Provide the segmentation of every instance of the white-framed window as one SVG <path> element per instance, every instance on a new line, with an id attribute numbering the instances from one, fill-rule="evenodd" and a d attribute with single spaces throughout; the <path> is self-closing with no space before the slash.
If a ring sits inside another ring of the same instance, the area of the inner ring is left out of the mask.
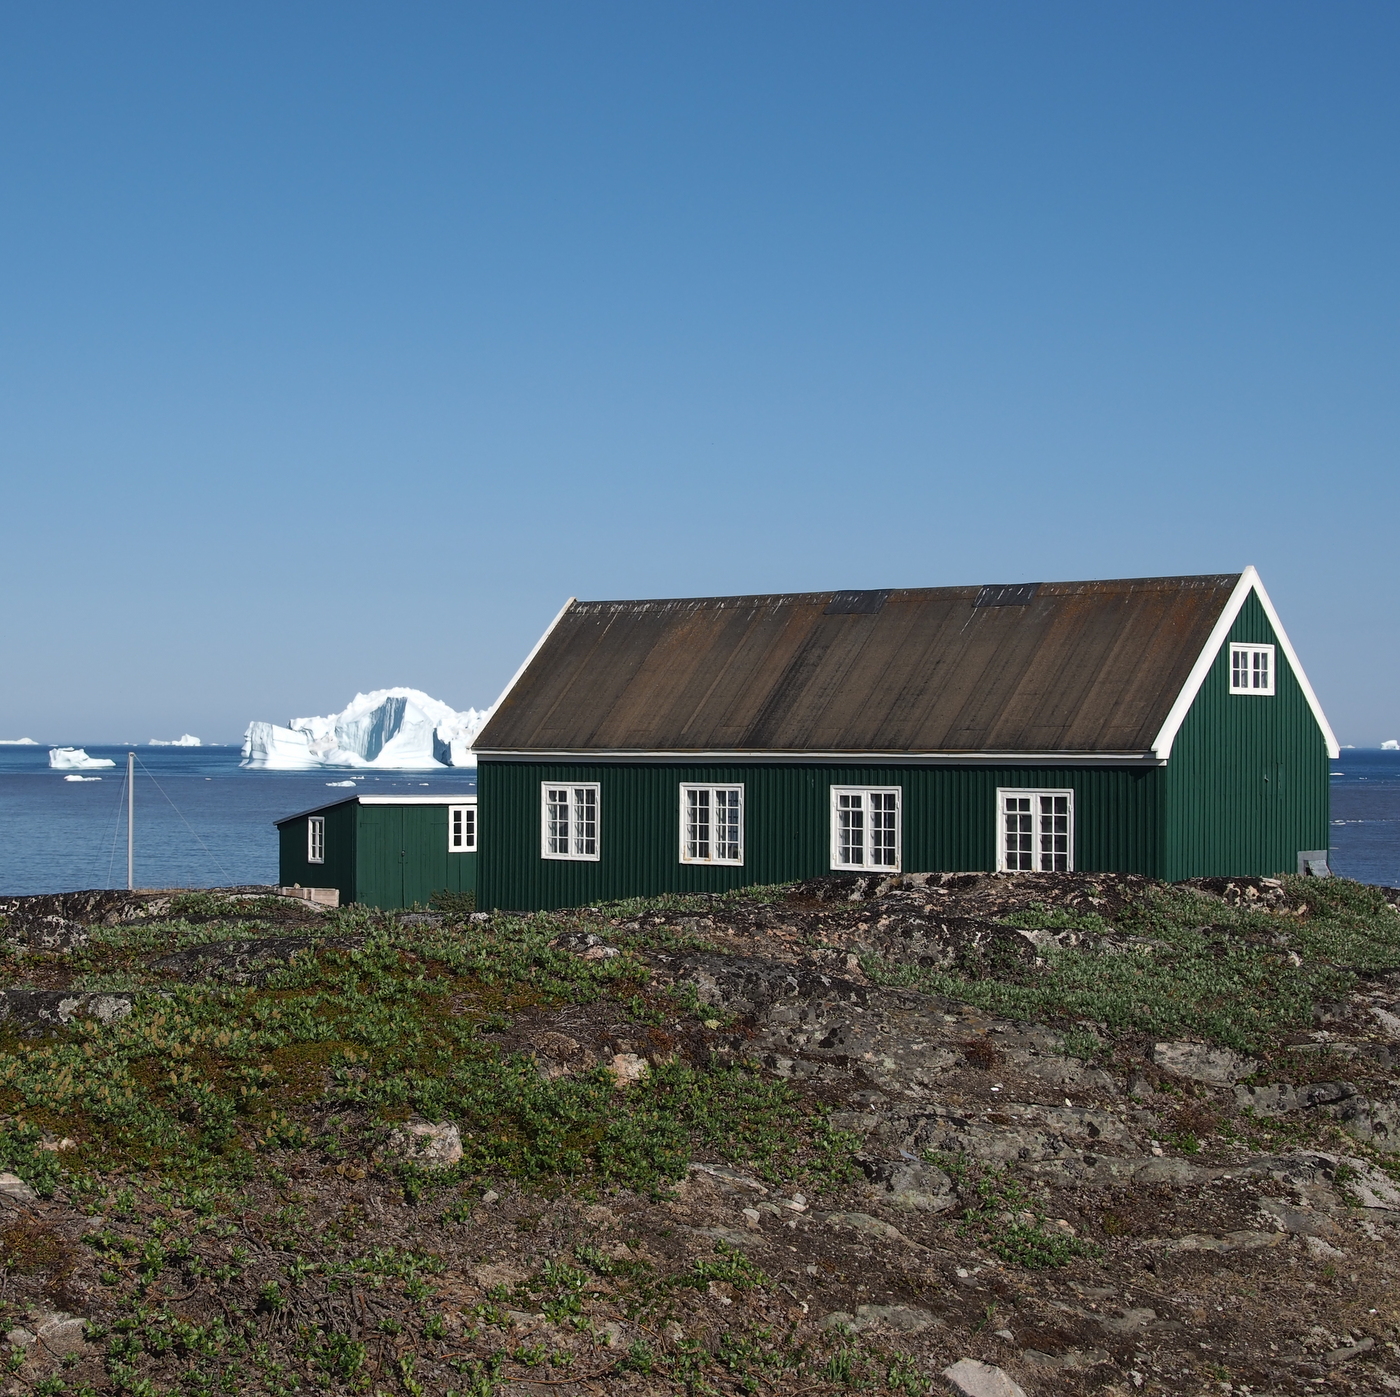
<path id="1" fill-rule="evenodd" d="M 680 859 L 682 863 L 743 865 L 743 785 L 707 785 L 686 783 L 680 786 L 680 818 L 681 826 Z"/>
<path id="2" fill-rule="evenodd" d="M 600 789 L 598 783 L 564 783 L 544 782 L 542 786 L 542 858 L 595 861 L 599 859 L 599 823 Z"/>
<path id="3" fill-rule="evenodd" d="M 324 864 L 325 840 L 325 817 L 314 816 L 307 819 L 307 862 L 313 864 Z"/>
<path id="4" fill-rule="evenodd" d="M 1230 643 L 1230 693 L 1263 696 L 1273 695 L 1275 691 L 1275 648 L 1272 644 Z"/>
<path id="5" fill-rule="evenodd" d="M 901 790 L 897 787 L 869 787 L 831 786 L 831 868 L 836 869 L 864 869 L 899 871 L 902 842 L 901 819 Z"/>
<path id="6" fill-rule="evenodd" d="M 998 791 L 998 871 L 1070 872 L 1074 868 L 1073 789 L 1034 789 L 1002 788 Z"/>
<path id="7" fill-rule="evenodd" d="M 448 851 L 455 853 L 474 852 L 477 847 L 476 807 L 472 805 L 454 805 L 448 807 Z"/>

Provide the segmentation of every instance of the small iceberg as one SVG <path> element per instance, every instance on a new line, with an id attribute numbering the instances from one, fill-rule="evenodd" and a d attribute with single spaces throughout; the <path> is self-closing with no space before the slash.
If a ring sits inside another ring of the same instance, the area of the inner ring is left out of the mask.
<path id="1" fill-rule="evenodd" d="M 49 767 L 58 770 L 86 770 L 115 767 L 116 763 L 113 759 L 92 757 L 81 747 L 56 747 L 49 750 Z"/>
<path id="2" fill-rule="evenodd" d="M 356 784 L 355 780 L 351 779 L 329 782 L 325 783 L 327 787 L 339 787 L 354 788 Z"/>
<path id="3" fill-rule="evenodd" d="M 77 774 L 70 774 L 61 778 L 67 782 L 100 782 L 103 778 L 99 776 L 85 776 Z"/>
<path id="4" fill-rule="evenodd" d="M 176 739 L 170 740 L 150 739 L 146 745 L 150 746 L 199 747 L 203 745 L 198 737 L 190 734 L 186 734 Z"/>
<path id="5" fill-rule="evenodd" d="M 0 739 L 0 746 L 35 746 L 39 745 L 34 739 L 26 737 L 15 739 Z"/>
<path id="6" fill-rule="evenodd" d="M 1394 739 L 1382 741 L 1381 750 L 1386 751 L 1400 751 L 1400 740 Z"/>

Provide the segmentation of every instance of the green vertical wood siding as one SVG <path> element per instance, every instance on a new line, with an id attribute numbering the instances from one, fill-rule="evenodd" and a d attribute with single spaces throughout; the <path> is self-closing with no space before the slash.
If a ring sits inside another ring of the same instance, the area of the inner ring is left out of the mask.
<path id="1" fill-rule="evenodd" d="M 377 908 L 394 908 L 403 906 L 405 848 L 403 840 L 403 807 L 375 805 L 359 807 L 359 831 L 355 902 Z"/>
<path id="2" fill-rule="evenodd" d="M 454 853 L 447 849 L 448 813 L 447 805 L 364 805 L 351 801 L 317 812 L 326 819 L 325 864 L 311 865 L 306 860 L 308 815 L 279 825 L 279 876 L 281 884 L 338 888 L 343 906 L 354 903 L 386 909 L 427 904 L 438 891 L 469 892 L 476 889 L 478 854 Z"/>
<path id="3" fill-rule="evenodd" d="M 1230 693 L 1229 642 L 1223 646 L 1175 741 L 1166 774 L 1164 812 L 1164 876 L 1174 879 L 1202 876 L 1273 875 L 1296 872 L 1297 851 L 1328 847 L 1330 811 L 1329 770 L 1325 738 L 1280 647 L 1276 652 L 1275 695 L 1260 697 Z M 1279 644 L 1258 597 L 1251 594 L 1229 634 L 1228 641 Z"/>
<path id="4" fill-rule="evenodd" d="M 1155 871 L 1160 840 L 1161 769 L 1109 769 L 766 765 L 544 764 L 482 761 L 478 770 L 479 807 L 482 811 L 478 900 L 483 908 L 531 909 L 575 905 L 668 891 L 709 891 L 816 876 L 830 872 L 830 785 L 902 787 L 903 868 L 910 871 L 988 870 L 996 866 L 997 788 L 1001 786 L 1072 788 L 1075 792 L 1076 868 L 1100 871 Z M 745 864 L 739 867 L 680 863 L 680 784 L 691 781 L 742 784 L 745 789 Z M 600 859 L 595 862 L 541 858 L 541 785 L 547 781 L 597 781 L 600 786 Z"/>
<path id="5" fill-rule="evenodd" d="M 433 894 L 440 891 L 463 892 L 475 890 L 478 858 L 476 853 L 451 853 L 448 849 L 448 805 L 360 806 L 359 859 L 355 901 L 363 905 L 387 909 L 428 904 Z"/>
<path id="6" fill-rule="evenodd" d="M 308 843 L 308 817 L 304 816 L 279 826 L 279 882 L 281 886 L 339 888 L 342 904 L 353 900 L 355 881 L 357 826 L 355 801 L 348 801 L 317 812 L 325 819 L 325 862 L 311 865 L 306 858 Z"/>

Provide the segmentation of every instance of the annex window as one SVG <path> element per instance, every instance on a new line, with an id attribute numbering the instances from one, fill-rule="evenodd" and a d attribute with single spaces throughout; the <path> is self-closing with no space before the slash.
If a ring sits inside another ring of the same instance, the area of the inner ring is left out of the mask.
<path id="1" fill-rule="evenodd" d="M 998 870 L 1005 871 L 1069 872 L 1073 870 L 1073 790 L 1054 790 L 1000 789 L 998 795 L 1000 808 Z"/>
<path id="2" fill-rule="evenodd" d="M 680 789 L 681 863 L 743 864 L 743 787 L 730 785 L 705 785 L 683 784 Z"/>
<path id="3" fill-rule="evenodd" d="M 324 863 L 325 837 L 325 822 L 324 817 L 309 817 L 307 824 L 307 863 L 318 864 Z"/>
<path id="4" fill-rule="evenodd" d="M 556 859 L 599 860 L 599 842 L 598 831 L 600 792 L 598 783 L 564 784 L 543 783 L 542 790 L 542 857 Z"/>
<path id="5" fill-rule="evenodd" d="M 1250 644 L 1232 643 L 1230 647 L 1230 689 L 1232 693 L 1268 696 L 1274 694 L 1275 648 L 1272 644 Z"/>
<path id="6" fill-rule="evenodd" d="M 899 870 L 901 853 L 901 788 L 875 788 L 832 786 L 831 791 L 831 866 L 835 869 L 868 869 L 894 871 Z"/>
<path id="7" fill-rule="evenodd" d="M 476 807 L 471 805 L 455 805 L 448 807 L 448 851 L 456 853 L 473 852 L 477 849 Z"/>

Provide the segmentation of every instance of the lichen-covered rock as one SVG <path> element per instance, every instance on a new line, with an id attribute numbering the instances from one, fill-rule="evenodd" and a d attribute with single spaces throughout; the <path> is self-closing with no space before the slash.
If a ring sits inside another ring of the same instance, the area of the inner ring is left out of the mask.
<path id="1" fill-rule="evenodd" d="M 1259 1062 L 1228 1049 L 1189 1042 L 1159 1042 L 1154 1047 L 1153 1062 L 1172 1075 L 1218 1087 L 1230 1087 L 1259 1069 Z"/>
<path id="2" fill-rule="evenodd" d="M 931 1312 L 920 1308 L 901 1305 L 886 1306 L 865 1304 L 856 1307 L 854 1312 L 837 1311 L 827 1314 L 817 1323 L 820 1329 L 848 1329 L 857 1333 L 879 1325 L 904 1334 L 915 1334 L 937 1325 L 937 1320 Z"/>
<path id="3" fill-rule="evenodd" d="M 76 1019 L 88 1018 L 109 1024 L 132 1013 L 134 998 L 131 994 L 105 994 L 12 988 L 0 991 L 0 1022 L 7 1022 L 23 1033 L 31 1035 L 65 1026 Z"/>
<path id="4" fill-rule="evenodd" d="M 917 1160 L 901 1159 L 897 1160 L 858 1158 L 858 1162 L 876 1194 L 891 1206 L 901 1209 L 937 1213 L 955 1206 L 957 1200 L 951 1180 L 946 1173 L 932 1165 Z"/>

